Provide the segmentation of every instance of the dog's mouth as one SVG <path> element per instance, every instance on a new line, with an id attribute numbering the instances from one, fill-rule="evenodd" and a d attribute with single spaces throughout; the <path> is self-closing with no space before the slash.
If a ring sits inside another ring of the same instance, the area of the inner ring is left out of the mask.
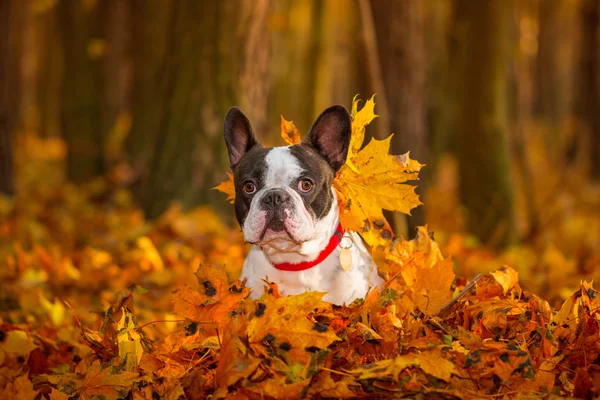
<path id="1" fill-rule="evenodd" d="M 274 227 L 271 225 L 267 224 L 263 230 L 260 236 L 259 240 L 259 244 L 263 245 L 275 241 L 285 241 L 292 242 L 296 244 L 299 244 L 303 242 L 294 237 L 292 233 L 283 225 Z"/>
<path id="2" fill-rule="evenodd" d="M 313 222 L 307 210 L 306 212 L 307 216 L 299 215 L 287 209 L 279 210 L 261 210 L 257 213 L 248 221 L 249 225 L 243 225 L 246 242 L 255 245 L 262 247 L 269 247 L 273 246 L 278 248 L 292 246 L 297 246 L 311 240 L 314 235 Z"/>
<path id="3" fill-rule="evenodd" d="M 248 242 L 248 243 L 261 246 L 273 246 L 277 247 L 291 245 L 300 245 L 308 240 L 301 240 L 295 237 L 285 224 L 281 220 L 274 223 L 266 223 L 256 242 Z"/>

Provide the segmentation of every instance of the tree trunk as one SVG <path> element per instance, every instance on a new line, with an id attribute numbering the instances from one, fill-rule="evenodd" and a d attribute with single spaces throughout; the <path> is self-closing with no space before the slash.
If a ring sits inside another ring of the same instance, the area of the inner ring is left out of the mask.
<path id="1" fill-rule="evenodd" d="M 112 131 L 119 116 L 130 110 L 130 99 L 132 66 L 131 53 L 131 2 L 121 0 L 103 0 L 106 6 L 102 10 L 104 14 L 101 19 L 105 22 L 103 28 L 108 45 L 108 49 L 105 59 L 103 72 L 107 78 L 104 87 L 104 126 Z"/>
<path id="2" fill-rule="evenodd" d="M 268 1 L 230 0 L 215 2 L 170 2 L 154 0 L 137 1 L 133 6 L 134 79 L 132 93 L 132 130 L 127 144 L 132 164 L 139 178 L 137 192 L 146 214 L 151 218 L 160 215 L 172 200 L 178 200 L 186 207 L 202 202 L 209 203 L 219 208 L 226 206 L 221 195 L 211 190 L 224 177 L 222 173 L 228 167 L 222 132 L 223 119 L 229 107 L 236 104 L 246 108 L 249 117 L 260 128 L 265 114 L 267 85 L 266 77 L 268 43 L 265 36 Z"/>
<path id="3" fill-rule="evenodd" d="M 357 0 L 333 0 L 315 1 L 293 0 L 280 0 L 271 3 L 271 53 L 270 72 L 272 87 L 268 108 L 268 115 L 273 118 L 281 115 L 294 121 L 302 133 L 306 133 L 317 116 L 326 108 L 334 104 L 340 104 L 350 107 L 353 96 L 361 93 L 360 46 L 361 40 L 359 26 L 360 22 Z M 282 145 L 277 130 L 269 145 Z M 279 122 L 275 119 L 268 122 L 277 124 Z"/>
<path id="4" fill-rule="evenodd" d="M 290 120 L 294 120 L 301 133 L 307 132 L 313 122 L 314 112 L 314 106 L 313 102 L 316 77 L 316 70 L 318 42 L 318 23 L 321 11 L 316 2 L 299 0 L 278 0 L 271 3 L 271 11 L 273 26 L 271 33 L 271 45 L 272 51 L 270 65 L 270 78 L 272 82 L 272 89 L 268 105 L 268 115 L 275 117 L 281 115 Z M 273 137 L 268 139 L 269 145 L 281 145 L 281 140 L 278 132 L 275 128 Z M 276 124 L 278 120 L 269 121 Z"/>
<path id="5" fill-rule="evenodd" d="M 376 29 L 377 43 L 387 98 L 388 117 L 391 130 L 394 134 L 391 146 L 392 154 L 403 154 L 410 151 L 411 157 L 423 163 L 428 163 L 425 117 L 426 104 L 425 99 L 425 82 L 426 70 L 424 28 L 424 9 L 422 0 L 399 2 L 392 0 L 376 0 L 371 2 Z M 416 232 L 415 228 L 425 223 L 423 207 L 418 207 L 412 211 L 412 216 L 408 218 L 409 232 L 411 236 Z M 418 182 L 417 191 L 422 198 L 426 182 L 426 171 L 423 171 Z"/>
<path id="6" fill-rule="evenodd" d="M 561 1 L 553 0 L 542 0 L 539 4 L 539 27 L 538 52 L 535 63 L 534 100 L 534 115 L 550 125 L 552 132 L 556 133 L 557 125 L 564 116 L 564 109 L 561 108 L 561 102 L 564 97 L 560 95 L 561 86 L 558 84 L 560 76 L 559 69 L 559 58 L 560 54 L 558 51 L 559 40 L 558 38 L 559 14 L 561 6 Z M 556 142 L 556 138 L 553 134 L 554 138 L 553 142 Z"/>
<path id="7" fill-rule="evenodd" d="M 577 112 L 585 127 L 589 134 L 590 142 L 590 149 L 591 169 L 592 177 L 596 180 L 600 180 L 600 91 L 598 75 L 600 66 L 599 57 L 599 42 L 598 38 L 600 13 L 598 0 L 584 0 L 581 9 L 581 43 L 579 73 L 579 91 Z"/>
<path id="8" fill-rule="evenodd" d="M 101 40 L 102 25 L 99 17 L 103 3 L 96 4 L 82 1 L 59 1 L 58 8 L 60 27 L 62 36 L 64 73 L 62 92 L 62 104 L 61 123 L 62 131 L 68 147 L 67 164 L 67 175 L 70 180 L 77 183 L 83 182 L 103 173 L 104 169 L 103 147 L 106 128 L 103 123 L 102 104 L 103 83 L 102 64 L 101 60 L 104 55 L 106 42 Z"/>
<path id="9" fill-rule="evenodd" d="M 324 110 L 334 104 L 340 104 L 350 107 L 353 96 L 359 93 L 358 64 L 358 44 L 360 40 L 358 5 L 355 0 L 324 0 L 321 4 L 319 24 L 317 28 L 318 35 L 318 51 L 317 62 L 312 66 L 316 71 L 313 114 L 309 124 Z"/>
<path id="10" fill-rule="evenodd" d="M 59 137 L 62 129 L 61 124 L 61 102 L 56 100 L 62 97 L 62 83 L 65 78 L 63 73 L 64 61 L 62 54 L 63 48 L 61 41 L 61 28 L 56 5 L 34 15 L 35 41 L 35 49 L 37 64 L 35 73 L 36 93 L 36 110 L 38 118 L 38 123 L 35 129 L 41 137 Z"/>
<path id="11" fill-rule="evenodd" d="M 506 90 L 506 77 L 508 42 L 508 21 L 510 9 L 503 0 L 476 1 L 458 0 L 456 6 L 457 40 L 459 44 L 458 70 L 462 71 L 456 97 L 458 104 L 457 127 L 457 153 L 459 165 L 461 199 L 467 211 L 467 223 L 470 230 L 484 243 L 500 246 L 506 245 L 514 241 L 516 233 L 507 141 Z"/>
<path id="12" fill-rule="evenodd" d="M 21 27 L 23 9 L 20 0 L 0 0 L 0 193 L 11 195 L 15 192 L 14 177 L 13 152 L 13 144 L 15 132 L 18 127 L 19 119 L 20 90 L 20 62 L 22 33 Z"/>
<path id="13" fill-rule="evenodd" d="M 426 103 L 427 107 L 426 113 L 427 137 L 427 147 L 429 151 L 429 161 L 427 165 L 427 175 L 430 180 L 435 179 L 438 163 L 444 153 L 449 151 L 448 144 L 451 133 L 451 118 L 453 114 L 454 100 L 449 94 L 449 87 L 451 83 L 449 65 L 451 26 L 452 20 L 452 0 L 442 0 L 428 5 L 425 20 L 425 45 L 427 53 Z"/>

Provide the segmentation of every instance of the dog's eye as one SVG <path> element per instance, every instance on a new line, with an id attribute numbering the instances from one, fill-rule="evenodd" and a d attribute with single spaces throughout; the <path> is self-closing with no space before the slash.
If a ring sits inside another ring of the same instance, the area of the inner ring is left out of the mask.
<path id="1" fill-rule="evenodd" d="M 303 192 L 309 192 L 313 187 L 313 182 L 307 179 L 303 179 L 299 182 L 298 189 Z"/>
<path id="2" fill-rule="evenodd" d="M 249 181 L 247 181 L 243 183 L 243 188 L 244 192 L 248 194 L 252 194 L 256 192 L 256 186 L 253 182 Z"/>

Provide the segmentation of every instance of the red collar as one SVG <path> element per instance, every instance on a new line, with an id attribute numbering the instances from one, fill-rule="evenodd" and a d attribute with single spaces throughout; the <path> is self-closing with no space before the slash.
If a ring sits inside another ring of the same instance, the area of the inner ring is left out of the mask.
<path id="1" fill-rule="evenodd" d="M 339 244 L 344 233 L 341 223 L 337 227 L 335 232 L 332 236 L 328 244 L 325 249 L 321 251 L 321 252 L 315 260 L 311 261 L 302 262 L 294 264 L 292 263 L 286 263 L 272 264 L 276 269 L 286 271 L 301 271 L 309 269 L 317 265 L 327 258 L 335 249 Z"/>

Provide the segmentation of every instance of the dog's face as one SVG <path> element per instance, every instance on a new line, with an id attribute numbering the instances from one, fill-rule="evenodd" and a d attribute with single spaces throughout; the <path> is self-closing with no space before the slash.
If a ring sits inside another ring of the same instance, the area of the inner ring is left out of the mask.
<path id="1" fill-rule="evenodd" d="M 334 199 L 331 187 L 335 175 L 345 162 L 347 155 L 351 134 L 351 120 L 348 112 L 343 106 L 332 106 L 320 115 L 301 144 L 286 147 L 264 148 L 256 140 L 249 121 L 240 109 L 236 107 L 230 109 L 225 119 L 224 134 L 236 188 L 235 207 L 236 217 L 243 229 L 245 240 L 250 243 L 257 244 L 267 243 L 274 239 L 289 240 L 296 243 L 301 243 L 311 240 L 315 235 L 315 225 L 331 210 Z"/>

